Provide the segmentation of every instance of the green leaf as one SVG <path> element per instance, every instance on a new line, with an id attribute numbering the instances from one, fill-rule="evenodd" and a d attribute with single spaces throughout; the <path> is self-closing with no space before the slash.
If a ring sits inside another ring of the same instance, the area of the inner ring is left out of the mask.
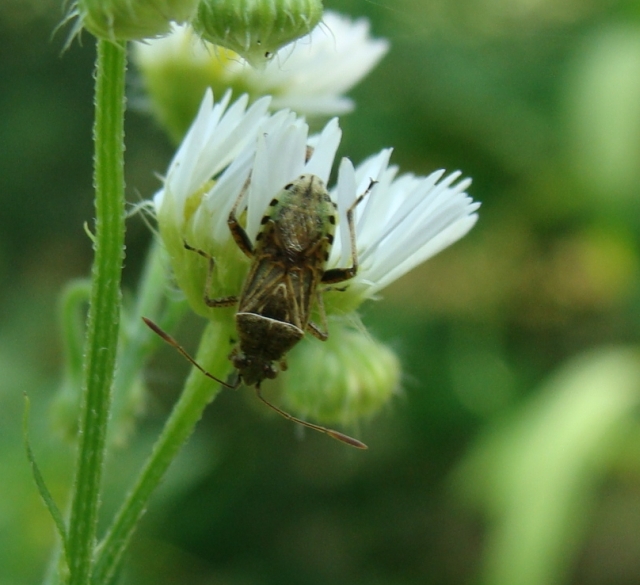
<path id="1" fill-rule="evenodd" d="M 65 558 L 67 555 L 67 537 L 66 528 L 63 517 L 52 496 L 45 482 L 41 472 L 37 464 L 32 450 L 30 445 L 28 433 L 29 423 L 30 401 L 26 393 L 24 394 L 25 404 L 23 418 L 23 437 L 25 445 L 27 457 L 31 467 L 35 483 L 39 493 L 43 500 L 55 524 L 59 536 L 63 544 L 63 548 L 65 552 Z"/>
<path id="2" fill-rule="evenodd" d="M 523 407 L 481 439 L 456 476 L 459 492 L 485 511 L 489 521 L 482 582 L 487 585 L 557 585 L 567 581 L 573 560 L 585 537 L 589 519 L 598 499 L 598 489 L 611 466 L 625 449 L 637 422 L 635 418 L 640 399 L 640 352 L 635 348 L 596 349 L 568 361 Z"/>

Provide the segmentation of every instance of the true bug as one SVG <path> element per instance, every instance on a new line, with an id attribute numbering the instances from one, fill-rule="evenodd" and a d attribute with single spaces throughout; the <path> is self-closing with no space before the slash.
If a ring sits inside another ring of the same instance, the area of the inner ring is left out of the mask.
<path id="1" fill-rule="evenodd" d="M 240 295 L 217 298 L 210 297 L 215 261 L 211 255 L 186 243 L 185 248 L 203 256 L 209 263 L 203 302 L 210 307 L 225 307 L 239 304 L 235 318 L 239 341 L 229 357 L 239 374 L 236 386 L 242 381 L 247 385 L 254 385 L 259 399 L 286 418 L 359 448 L 367 448 L 364 444 L 339 432 L 297 418 L 271 404 L 262 396 L 260 386 L 264 378 L 275 378 L 279 372 L 273 362 L 286 369 L 285 355 L 308 331 L 321 340 L 328 339 L 327 323 L 320 286 L 344 282 L 354 277 L 358 269 L 358 263 L 353 215 L 356 207 L 370 191 L 375 182 L 371 181 L 367 190 L 355 200 L 346 213 L 351 243 L 351 267 L 325 269 L 334 238 L 337 208 L 319 177 L 306 173 L 287 185 L 271 202 L 261 221 L 262 227 L 253 244 L 237 217 L 243 194 L 238 197 L 229 215 L 228 224 L 232 235 L 238 246 L 252 261 Z M 206 375 L 221 382 L 198 365 L 176 341 L 145 318 L 146 323 Z M 315 301 L 322 324 L 322 328 L 312 322 L 310 316 Z"/>

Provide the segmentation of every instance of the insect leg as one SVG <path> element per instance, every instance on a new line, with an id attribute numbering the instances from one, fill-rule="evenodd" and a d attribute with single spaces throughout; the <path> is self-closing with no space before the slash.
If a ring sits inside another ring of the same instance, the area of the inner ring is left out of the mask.
<path id="1" fill-rule="evenodd" d="M 290 305 L 286 320 L 300 329 L 304 329 L 305 327 L 302 321 L 309 318 L 303 315 L 302 316 L 303 309 L 300 304 L 299 301 L 302 291 L 296 292 L 290 273 L 289 275 L 284 276 L 283 280 L 287 297 L 287 301 Z M 298 281 L 295 287 L 300 287 L 300 282 Z M 305 309 L 305 314 L 308 310 L 308 305 Z"/>
<path id="2" fill-rule="evenodd" d="M 245 255 L 251 259 L 252 259 L 254 254 L 253 245 L 246 232 L 240 224 L 236 214 L 241 201 L 248 187 L 248 180 L 235 202 L 230 212 L 227 222 L 233 238 L 238 246 Z"/>
<path id="3" fill-rule="evenodd" d="M 328 325 L 323 301 L 322 292 L 318 290 L 316 293 L 316 298 L 318 311 L 321 321 L 321 327 L 310 321 L 307 325 L 307 330 L 314 336 L 322 341 L 326 341 L 328 338 Z"/>
<path id="4" fill-rule="evenodd" d="M 221 380 L 210 373 L 197 363 L 195 359 L 171 336 L 152 321 L 144 317 L 141 317 L 147 326 L 167 343 L 172 346 L 187 359 L 190 363 L 204 374 L 204 375 L 226 387 L 234 389 L 238 387 L 239 381 L 235 386 Z"/>
<path id="5" fill-rule="evenodd" d="M 360 202 L 370 193 L 377 181 L 371 179 L 370 183 L 365 192 L 358 196 L 351 206 L 348 209 L 346 213 L 350 238 L 351 254 L 352 266 L 348 268 L 336 268 L 325 271 L 322 278 L 322 283 L 331 284 L 338 283 L 352 278 L 357 274 L 358 268 L 358 261 L 356 239 L 355 233 L 354 214 L 355 209 Z"/>
<path id="6" fill-rule="evenodd" d="M 211 297 L 210 293 L 212 289 L 213 281 L 213 272 L 215 264 L 214 258 L 206 252 L 200 249 L 190 246 L 187 242 L 183 242 L 185 249 L 196 253 L 208 260 L 208 268 L 203 299 L 206 305 L 210 307 L 226 307 L 234 305 L 238 302 L 238 296 L 231 296 L 215 298 Z"/>
<path id="7" fill-rule="evenodd" d="M 258 397 L 263 403 L 286 419 L 306 427 L 328 435 L 330 437 L 354 447 L 361 449 L 367 449 L 368 447 L 363 443 L 356 439 L 335 430 L 334 430 L 302 420 L 280 409 L 265 399 L 262 395 L 260 387 L 257 385 L 255 389 Z"/>

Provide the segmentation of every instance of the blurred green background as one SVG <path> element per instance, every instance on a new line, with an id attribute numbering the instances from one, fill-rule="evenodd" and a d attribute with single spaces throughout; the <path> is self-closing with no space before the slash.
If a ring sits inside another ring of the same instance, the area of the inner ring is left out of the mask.
<path id="1" fill-rule="evenodd" d="M 419 584 L 548 585 L 559 584 L 628 585 L 640 583 L 640 436 L 637 413 L 640 402 L 640 196 L 640 3 L 614 0 L 326 0 L 326 6 L 355 16 L 368 15 L 375 35 L 389 38 L 393 47 L 380 66 L 352 93 L 358 110 L 341 120 L 344 136 L 340 153 L 357 161 L 387 145 L 396 147 L 392 160 L 404 170 L 425 174 L 436 168 L 460 169 L 475 179 L 470 193 L 483 203 L 477 227 L 466 238 L 384 292 L 384 299 L 363 308 L 363 318 L 374 334 L 396 349 L 404 365 L 403 389 L 386 411 L 354 431 L 371 449 L 362 454 L 309 432 L 300 439 L 295 427 L 269 415 L 248 391 L 221 393 L 153 501 L 135 537 L 123 583 L 404 585 Z M 0 318 L 0 585 L 36 583 L 43 575 L 54 540 L 54 529 L 32 483 L 20 432 L 24 390 L 32 397 L 31 438 L 38 461 L 56 499 L 63 506 L 69 489 L 73 452 L 52 423 L 51 406 L 61 381 L 62 353 L 57 317 L 60 291 L 68 280 L 88 275 L 92 249 L 82 225 L 92 219 L 91 158 L 93 42 L 88 34 L 62 54 L 66 31 L 51 35 L 63 12 L 54 0 L 3 0 L 0 4 L 0 182 Z M 188 366 L 167 347 L 147 369 L 148 397 L 134 438 L 109 461 L 103 509 L 106 517 L 116 507 L 179 391 Z M 133 204 L 155 192 L 173 148 L 152 119 L 139 109 L 140 82 L 131 69 L 126 152 L 128 197 Z M 128 223 L 125 286 L 133 291 L 150 238 L 149 229 L 136 217 Z M 202 324 L 191 316 L 177 334 L 193 348 Z"/>

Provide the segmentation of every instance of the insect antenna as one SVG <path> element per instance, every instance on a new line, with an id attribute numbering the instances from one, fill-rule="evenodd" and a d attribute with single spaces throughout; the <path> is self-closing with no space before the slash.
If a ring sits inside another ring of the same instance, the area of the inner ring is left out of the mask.
<path id="1" fill-rule="evenodd" d="M 311 423 L 300 419 L 290 414 L 271 403 L 263 397 L 260 387 L 256 385 L 256 393 L 258 397 L 263 403 L 286 419 L 306 427 L 328 435 L 332 438 L 359 449 L 368 449 L 367 445 L 356 439 L 335 430 Z M 221 380 L 206 370 L 170 335 L 149 319 L 141 317 L 147 326 L 167 343 L 173 347 L 180 353 L 195 367 L 206 376 L 215 381 L 228 388 L 235 389 L 237 385 L 231 385 L 226 382 Z"/>
<path id="2" fill-rule="evenodd" d="M 146 325 L 166 342 L 173 347 L 186 358 L 189 362 L 206 376 L 215 381 L 228 388 L 234 389 L 238 386 L 231 385 L 226 382 L 219 379 L 204 369 L 176 340 L 152 321 L 144 317 L 142 318 Z"/>
<path id="3" fill-rule="evenodd" d="M 331 429 L 305 421 L 295 417 L 271 403 L 263 397 L 260 387 L 258 385 L 255 387 L 257 396 L 263 403 L 286 419 L 306 427 L 328 435 L 332 438 L 359 449 L 368 449 L 367 445 L 356 439 L 335 430 Z"/>

